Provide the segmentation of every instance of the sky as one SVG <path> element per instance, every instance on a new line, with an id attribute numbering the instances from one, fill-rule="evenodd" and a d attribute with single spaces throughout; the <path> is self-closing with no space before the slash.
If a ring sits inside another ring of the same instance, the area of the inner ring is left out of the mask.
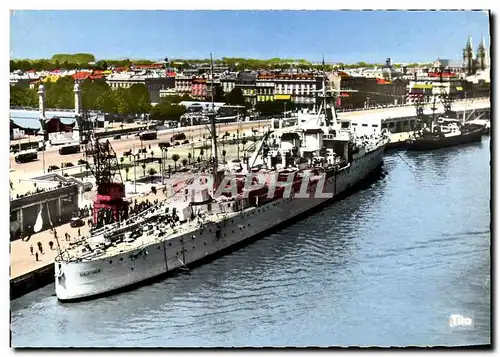
<path id="1" fill-rule="evenodd" d="M 23 10 L 11 12 L 10 39 L 11 59 L 48 58 L 57 53 L 91 53 L 98 59 L 142 59 L 161 60 L 165 58 L 208 58 L 211 52 L 215 58 L 230 57 L 260 58 L 264 59 L 276 57 L 283 58 L 304 59 L 319 63 L 324 55 L 326 63 L 340 62 L 351 63 L 362 61 L 373 63 L 383 63 L 388 56 L 396 63 L 433 61 L 438 58 L 460 60 L 468 37 L 472 35 L 474 51 L 484 35 L 489 46 L 489 18 L 486 12 L 458 11 L 309 11 L 194 11 L 80 10 L 68 11 Z"/>

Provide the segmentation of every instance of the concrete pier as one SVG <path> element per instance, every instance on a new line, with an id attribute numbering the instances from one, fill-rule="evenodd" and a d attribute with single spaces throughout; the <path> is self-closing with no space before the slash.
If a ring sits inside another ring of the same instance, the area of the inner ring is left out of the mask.
<path id="1" fill-rule="evenodd" d="M 14 299 L 54 282 L 54 259 L 57 254 L 57 242 L 50 230 L 47 230 L 34 234 L 26 241 L 20 239 L 10 242 L 10 298 Z M 78 228 L 74 228 L 68 223 L 56 227 L 60 248 L 64 250 L 68 247 L 70 243 L 79 239 L 78 232 L 80 228 L 80 236 L 88 235 L 89 228 L 87 224 Z M 166 197 L 159 188 L 156 195 L 150 193 L 143 195 L 137 195 L 133 197 L 138 203 L 147 200 L 162 199 Z M 184 181 L 185 177 L 179 175 L 167 181 L 166 184 L 174 185 L 180 181 Z M 42 243 L 43 251 L 42 255 L 38 249 L 38 242 Z M 68 233 L 71 238 L 67 242 L 65 238 L 65 233 Z M 48 247 L 51 240 L 54 244 L 52 250 Z M 30 246 L 33 246 L 33 256 L 30 251 Z M 35 255 L 38 251 L 38 262 Z M 83 219 L 85 223 L 89 217 Z"/>

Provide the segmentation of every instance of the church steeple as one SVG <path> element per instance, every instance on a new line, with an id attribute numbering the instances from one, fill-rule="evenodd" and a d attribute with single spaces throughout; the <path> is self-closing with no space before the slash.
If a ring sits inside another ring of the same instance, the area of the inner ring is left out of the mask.
<path id="1" fill-rule="evenodd" d="M 479 44 L 476 57 L 478 70 L 479 69 L 484 70 L 488 67 L 488 60 L 486 50 L 486 46 L 484 37 L 484 35 L 480 44 Z"/>
<path id="2" fill-rule="evenodd" d="M 469 37 L 469 38 L 463 51 L 463 67 L 467 74 L 470 74 L 474 72 L 474 54 L 472 44 L 472 37 Z"/>
<path id="3" fill-rule="evenodd" d="M 466 45 L 466 49 L 468 49 L 472 50 L 473 48 L 472 42 L 472 38 L 473 37 L 469 36 L 468 41 Z"/>

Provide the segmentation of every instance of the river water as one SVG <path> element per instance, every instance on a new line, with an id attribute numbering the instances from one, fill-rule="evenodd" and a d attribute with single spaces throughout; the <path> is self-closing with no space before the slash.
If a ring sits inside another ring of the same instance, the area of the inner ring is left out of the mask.
<path id="1" fill-rule="evenodd" d="M 490 344 L 490 138 L 485 137 L 481 143 L 422 153 L 403 152 L 387 154 L 384 161 L 385 175 L 366 188 L 292 225 L 212 262 L 192 270 L 189 274 L 178 275 L 132 291 L 91 301 L 73 304 L 60 304 L 54 295 L 54 285 L 48 286 L 11 302 L 12 345 L 16 347 L 30 346 L 155 347 L 300 346 L 434 346 Z M 449 328 L 450 314 L 458 314 L 473 320 L 473 326 Z"/>

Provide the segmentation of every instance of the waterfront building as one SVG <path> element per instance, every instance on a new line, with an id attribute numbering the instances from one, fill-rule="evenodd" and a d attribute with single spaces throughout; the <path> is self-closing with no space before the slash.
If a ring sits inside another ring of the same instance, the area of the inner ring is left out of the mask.
<path id="1" fill-rule="evenodd" d="M 256 96 L 256 80 L 257 74 L 250 72 L 240 72 L 237 77 L 237 80 L 235 84 L 235 88 L 240 88 L 242 92 L 246 102 L 250 103 L 253 107 L 257 103 Z"/>
<path id="2" fill-rule="evenodd" d="M 407 81 L 399 77 L 391 81 L 382 78 L 358 76 L 352 76 L 343 71 L 337 71 L 330 76 L 337 90 L 348 90 L 354 92 L 341 92 L 336 105 L 343 109 L 354 109 L 401 104 L 405 102 L 407 90 Z"/>
<path id="3" fill-rule="evenodd" d="M 166 76 L 164 73 L 154 72 L 147 74 L 137 74 L 130 72 L 119 72 L 107 76 L 106 81 L 112 89 L 123 88 L 129 88 L 134 84 L 144 84 L 148 90 L 151 102 L 156 104 L 159 100 L 160 90 L 167 89 L 175 87 L 175 80 L 173 76 Z"/>
<path id="4" fill-rule="evenodd" d="M 275 96 L 289 95 L 292 102 L 294 102 L 297 107 L 308 108 L 312 109 L 315 103 L 316 91 L 322 88 L 322 84 L 321 77 L 308 73 L 277 73 L 274 78 L 275 88 Z"/>
<path id="5" fill-rule="evenodd" d="M 192 87 L 193 77 L 188 75 L 182 74 L 177 74 L 175 77 L 175 83 L 174 87 L 175 91 L 177 94 L 182 96 L 184 94 L 191 94 L 192 90 Z"/>
<path id="6" fill-rule="evenodd" d="M 236 74 L 230 73 L 232 74 L 226 74 L 221 76 L 220 78 L 220 82 L 224 93 L 228 93 L 232 91 L 235 87 L 236 82 L 237 78 Z"/>
<path id="7" fill-rule="evenodd" d="M 195 78 L 192 80 L 191 91 L 191 96 L 196 99 L 205 99 L 207 96 L 207 80 L 203 78 Z"/>
<path id="8" fill-rule="evenodd" d="M 52 224 L 57 225 L 63 224 L 70 221 L 74 212 L 78 209 L 79 203 L 83 198 L 83 192 L 91 189 L 92 184 L 83 182 L 74 178 L 67 178 L 56 173 L 50 173 L 29 179 L 20 179 L 12 183 L 13 190 L 11 190 L 10 205 L 10 232 L 11 240 L 18 238 L 21 232 L 25 236 L 35 233 L 35 227 L 40 214 L 43 222 L 37 231 L 42 231 L 51 228 Z"/>

